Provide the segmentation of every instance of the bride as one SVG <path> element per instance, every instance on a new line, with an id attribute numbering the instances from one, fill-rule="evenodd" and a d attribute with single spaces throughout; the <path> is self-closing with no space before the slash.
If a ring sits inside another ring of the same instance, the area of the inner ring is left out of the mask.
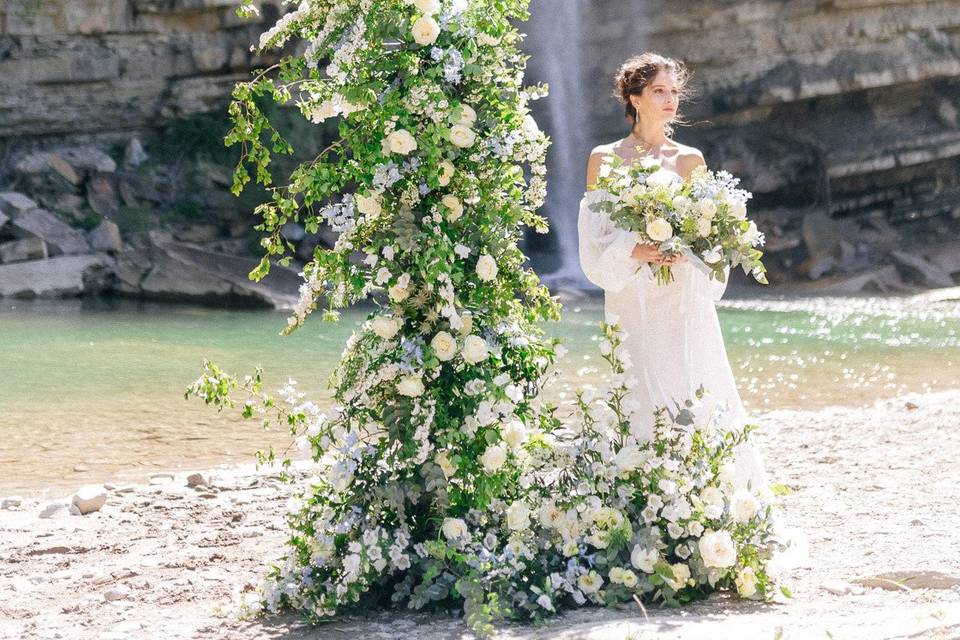
<path id="1" fill-rule="evenodd" d="M 610 195 L 602 189 L 589 189 L 580 202 L 578 225 L 580 262 L 586 277 L 605 291 L 605 320 L 619 323 L 638 387 L 630 390 L 636 411 L 632 426 L 647 438 L 651 437 L 655 409 L 662 406 L 675 411 L 678 403 L 694 396 L 694 391 L 703 384 L 707 394 L 695 411 L 699 419 L 715 414 L 719 424 L 743 424 L 747 419 L 726 354 L 714 302 L 722 297 L 727 284 L 710 278 L 683 257 L 664 256 L 655 245 L 639 243 L 635 233 L 614 227 L 607 214 L 592 211 L 589 206 Z M 612 155 L 631 162 L 655 158 L 662 168 L 686 179 L 696 167 L 705 164 L 702 152 L 669 138 L 689 74 L 682 62 L 649 52 L 625 61 L 615 77 L 615 96 L 623 103 L 632 128 L 626 138 L 596 147 L 588 158 L 587 187 L 593 186 Z M 748 442 L 735 451 L 736 485 L 765 493 L 767 481 L 761 458 Z M 657 283 L 653 269 L 663 264 L 671 265 L 675 280 L 666 286 Z"/>

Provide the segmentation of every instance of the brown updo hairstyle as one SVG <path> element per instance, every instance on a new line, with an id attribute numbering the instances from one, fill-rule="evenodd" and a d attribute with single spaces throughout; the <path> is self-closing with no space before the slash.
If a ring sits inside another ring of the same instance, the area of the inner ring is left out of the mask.
<path id="1" fill-rule="evenodd" d="M 679 111 L 679 103 L 689 95 L 687 85 L 691 74 L 682 61 L 653 52 L 644 52 L 625 61 L 616 72 L 614 83 L 615 89 L 613 95 L 624 105 L 626 118 L 633 127 L 637 121 L 637 112 L 628 98 L 632 95 L 639 95 L 650 84 L 660 71 L 667 71 L 675 74 L 679 88 L 678 109 L 673 121 L 678 124 L 686 123 Z M 672 135 L 673 127 L 668 122 L 664 127 L 666 136 Z"/>

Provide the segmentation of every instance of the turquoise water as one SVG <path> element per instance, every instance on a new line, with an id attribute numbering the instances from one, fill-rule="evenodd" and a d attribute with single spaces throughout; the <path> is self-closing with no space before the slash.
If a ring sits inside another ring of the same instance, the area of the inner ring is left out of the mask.
<path id="1" fill-rule="evenodd" d="M 7 300 L 0 307 L 0 492 L 29 491 L 121 477 L 141 480 L 153 468 L 199 468 L 220 463 L 250 462 L 253 452 L 267 444 L 286 445 L 285 433 L 264 433 L 257 425 L 216 413 L 196 400 L 184 401 L 183 391 L 198 375 L 205 357 L 236 373 L 252 372 L 258 364 L 265 368 L 267 387 L 273 391 L 292 377 L 309 396 L 328 406 L 331 398 L 325 383 L 351 331 L 366 316 L 366 309 L 345 313 L 340 323 L 323 323 L 318 317 L 290 337 L 278 336 L 287 319 L 283 312 L 228 311 L 122 302 L 79 302 L 33 303 Z M 790 302 L 750 301 L 724 302 L 719 312 L 729 355 L 746 406 L 754 411 L 782 408 L 816 408 L 832 404 L 861 405 L 904 392 L 960 387 L 960 311 L 956 303 L 913 305 L 890 299 L 836 300 L 821 298 Z M 556 401 L 571 397 L 575 386 L 600 378 L 592 369 L 603 364 L 594 350 L 601 309 L 598 301 L 565 304 L 563 321 L 545 326 L 550 334 L 560 336 L 570 351 L 561 366 L 562 374 L 547 395 Z"/>

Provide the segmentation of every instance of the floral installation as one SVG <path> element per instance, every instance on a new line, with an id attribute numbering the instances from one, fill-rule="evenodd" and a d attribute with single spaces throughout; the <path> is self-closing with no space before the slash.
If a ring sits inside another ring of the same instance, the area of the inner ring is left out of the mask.
<path id="1" fill-rule="evenodd" d="M 300 299 L 284 332 L 294 331 L 324 302 L 324 320 L 337 320 L 338 309 L 372 297 L 375 308 L 350 337 L 330 378 L 336 407 L 327 413 L 288 383 L 276 399 L 264 392 L 261 371 L 238 380 L 209 362 L 186 395 L 290 431 L 295 446 L 315 464 L 287 506 L 288 540 L 284 554 L 249 598 L 252 613 L 295 609 L 316 623 L 365 602 L 418 608 L 461 608 L 469 626 L 486 633 L 498 619 L 540 619 L 565 607 L 642 597 L 671 604 L 683 603 L 717 588 L 735 588 L 747 597 L 772 597 L 775 588 L 765 567 L 775 548 L 769 501 L 757 488 L 749 519 L 723 476 L 732 447 L 747 434 L 660 415 L 655 440 L 644 443 L 631 436 L 625 360 L 615 326 L 604 325 L 606 353 L 618 383 L 594 403 L 579 394 L 574 414 L 564 419 L 541 395 L 564 348 L 539 325 L 559 318 L 559 304 L 539 282 L 518 245 L 524 225 L 546 233 L 547 221 L 536 213 L 545 198 L 545 153 L 550 141 L 530 115 L 529 102 L 546 94 L 546 86 L 522 87 L 525 58 L 514 22 L 527 19 L 527 0 L 305 0 L 262 36 L 260 50 L 302 40 L 306 46 L 236 87 L 230 111 L 234 126 L 225 142 L 241 146 L 241 160 L 234 173 L 235 193 L 253 179 L 270 189 L 271 199 L 256 209 L 265 255 L 250 277 L 260 278 L 292 251 L 279 228 L 294 220 L 313 233 L 325 224 L 338 235 L 333 248 L 319 247 L 304 267 Z M 270 158 L 293 149 L 262 111 L 263 99 L 294 105 L 312 122 L 337 118 L 339 138 L 314 159 L 295 168 L 287 184 L 274 186 Z M 291 461 L 268 450 L 258 460 L 290 469 Z"/>
<path id="2" fill-rule="evenodd" d="M 710 276 L 724 282 L 729 269 L 739 266 L 758 281 L 766 284 L 765 268 L 761 261 L 764 236 L 747 216 L 746 202 L 753 196 L 750 192 L 737 187 L 740 179 L 723 170 L 714 172 L 701 165 L 696 168 L 687 179 L 661 167 L 659 160 L 647 157 L 636 163 L 625 163 L 622 158 L 615 156 L 605 162 L 596 183 L 590 188 L 603 190 L 610 194 L 591 205 L 592 210 L 606 212 L 617 227 L 637 233 L 638 241 L 655 244 L 666 255 L 686 255 L 697 268 L 703 268 Z M 673 279 L 670 265 L 661 265 L 655 272 L 660 285 L 670 283 Z"/>

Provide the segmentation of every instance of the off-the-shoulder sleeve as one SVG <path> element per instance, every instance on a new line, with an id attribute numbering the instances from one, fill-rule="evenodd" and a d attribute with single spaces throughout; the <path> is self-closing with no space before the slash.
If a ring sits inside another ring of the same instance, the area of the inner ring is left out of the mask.
<path id="1" fill-rule="evenodd" d="M 597 202 L 613 198 L 606 190 L 599 189 L 586 192 L 580 202 L 578 219 L 579 255 L 582 269 L 591 282 L 608 292 L 617 292 L 624 288 L 629 281 L 641 276 L 636 273 L 639 263 L 630 256 L 639 239 L 635 232 L 621 229 L 615 226 L 606 213 L 593 211 L 590 207 Z"/>

